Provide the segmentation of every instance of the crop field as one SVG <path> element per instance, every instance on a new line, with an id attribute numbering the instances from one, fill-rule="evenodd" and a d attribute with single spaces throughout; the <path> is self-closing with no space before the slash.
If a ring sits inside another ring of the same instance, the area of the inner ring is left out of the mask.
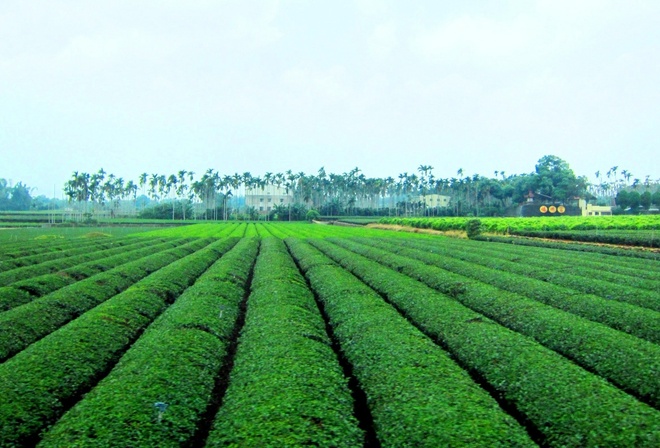
<path id="1" fill-rule="evenodd" d="M 501 234 L 522 231 L 554 231 L 577 230 L 660 230 L 660 215 L 626 215 L 622 216 L 595 216 L 589 217 L 567 216 L 554 217 L 512 218 L 480 218 L 484 231 Z M 420 228 L 428 228 L 436 230 L 461 230 L 465 228 L 466 222 L 473 218 L 452 217 L 448 218 L 413 218 L 391 217 L 379 219 L 381 223 L 402 225 Z"/>
<path id="2" fill-rule="evenodd" d="M 659 447 L 660 438 L 660 259 L 628 255 L 627 249 L 573 250 L 373 229 L 301 223 L 204 223 L 179 227 L 116 229 L 112 234 L 65 233 L 71 229 L 2 229 L 0 241 L 0 447 L 181 447 L 299 447 L 430 447 L 459 446 L 508 447 Z"/>

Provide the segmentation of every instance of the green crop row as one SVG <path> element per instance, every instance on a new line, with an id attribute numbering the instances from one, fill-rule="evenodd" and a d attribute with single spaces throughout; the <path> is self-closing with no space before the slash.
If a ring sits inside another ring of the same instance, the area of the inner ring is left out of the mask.
<path id="1" fill-rule="evenodd" d="M 491 255 L 496 258 L 510 259 L 509 254 L 514 251 L 518 256 L 513 259 L 517 263 L 536 267 L 542 270 L 551 271 L 562 273 L 568 271 L 572 274 L 589 280 L 594 279 L 625 286 L 627 288 L 636 288 L 648 290 L 654 292 L 660 290 L 660 264 L 647 261 L 637 260 L 641 263 L 628 263 L 624 260 L 610 257 L 607 263 L 601 263 L 594 265 L 584 261 L 585 257 L 575 254 L 560 253 L 559 256 L 553 256 L 553 250 L 533 249 L 528 248 L 522 249 L 511 246 L 499 246 L 495 248 L 491 246 L 464 240 L 460 241 L 455 239 L 440 245 L 432 243 L 433 247 L 448 247 Z M 624 269 L 616 269 L 620 266 Z M 519 262 L 524 259 L 524 263 Z"/>
<path id="2" fill-rule="evenodd" d="M 545 231 L 556 230 L 592 230 L 599 229 L 606 230 L 610 229 L 631 230 L 660 230 L 660 215 L 645 215 L 629 216 L 613 216 L 607 217 L 603 216 L 591 217 L 569 216 L 520 218 L 521 217 L 501 218 L 479 218 L 483 231 L 504 234 L 512 231 L 533 230 Z M 428 228 L 442 231 L 453 230 L 465 230 L 466 221 L 474 218 L 453 217 L 447 218 L 388 217 L 380 219 L 379 223 L 409 226 L 419 228 Z"/>
<path id="3" fill-rule="evenodd" d="M 497 269 L 504 269 L 509 272 L 531 277 L 548 283 L 562 286 L 582 293 L 596 295 L 608 300 L 615 300 L 632 304 L 660 312 L 660 295 L 655 291 L 644 289 L 636 288 L 634 284 L 642 282 L 634 278 L 620 275 L 616 283 L 606 281 L 596 277 L 598 271 L 590 270 L 590 277 L 588 274 L 582 275 L 582 269 L 577 262 L 575 266 L 556 265 L 542 257 L 528 257 L 524 258 L 524 263 L 518 262 L 509 262 L 499 258 L 495 259 L 486 257 L 473 257 L 472 262 Z"/>
<path id="4" fill-rule="evenodd" d="M 190 243 L 133 261 L 76 283 L 23 305 L 0 314 L 0 361 L 7 359 L 41 338 L 58 329 L 63 325 L 129 287 L 139 280 L 173 262 L 192 253 L 209 244 L 209 240 L 197 240 Z"/>
<path id="5" fill-rule="evenodd" d="M 66 239 L 57 237 L 40 239 L 32 238 L 24 240 L 23 239 L 14 241 L 6 239 L 0 241 L 0 261 L 9 260 L 39 254 L 45 255 L 51 252 L 57 252 L 74 247 L 80 244 L 94 244 L 98 241 L 91 239 Z M 13 232 L 9 230 L 5 232 Z"/>
<path id="6" fill-rule="evenodd" d="M 361 248 L 355 243 L 345 244 L 351 251 L 337 247 L 330 242 L 313 241 L 315 245 L 397 305 L 407 316 L 428 334 L 444 345 L 468 368 L 478 373 L 508 402 L 514 405 L 542 436 L 542 443 L 551 446 L 655 446 L 660 440 L 660 413 L 528 338 L 508 330 L 461 304 L 469 304 L 459 297 L 474 294 L 474 285 L 459 282 L 454 278 L 443 278 L 437 275 L 437 270 L 426 269 L 422 264 L 399 259 L 382 251 Z M 439 293 L 410 277 L 410 273 L 420 276 L 434 275 L 443 288 L 458 299 L 457 301 Z M 358 251 L 378 258 L 378 262 L 359 256 Z M 396 266 L 402 273 L 395 272 L 381 264 Z M 508 309 L 512 313 L 520 303 L 515 303 Z M 565 326 L 574 322 L 563 322 Z"/>
<path id="7" fill-rule="evenodd" d="M 244 225 L 244 223 L 233 222 L 229 223 L 206 223 L 203 221 L 197 221 L 197 223 L 183 226 L 155 230 L 135 235 L 135 237 L 159 237 L 182 238 L 220 238 L 228 236 L 237 229 Z"/>
<path id="8" fill-rule="evenodd" d="M 225 360 L 235 330 L 241 303 L 246 295 L 250 273 L 259 247 L 257 239 L 242 240 L 220 258 L 157 319 L 124 355 L 110 373 L 48 431 L 39 446 L 45 447 L 98 446 L 116 446 L 120 444 L 141 447 L 176 447 L 193 445 L 214 393 L 214 385 Z M 220 253 L 228 249 L 237 241 L 233 239 L 221 244 Z"/>
<path id="9" fill-rule="evenodd" d="M 660 253 L 647 251 L 590 245 L 589 244 L 573 243 L 554 242 L 532 238 L 486 235 L 478 235 L 472 239 L 487 242 L 504 243 L 521 246 L 529 246 L 534 247 L 556 249 L 617 256 L 655 260 L 660 260 Z"/>
<path id="10" fill-rule="evenodd" d="M 527 260 L 537 258 L 563 264 L 567 268 L 577 266 L 636 277 L 660 282 L 660 264 L 651 262 L 649 260 L 629 257 L 616 257 L 611 255 L 588 252 L 578 252 L 570 250 L 497 243 L 486 244 L 481 242 L 452 239 L 443 241 L 443 245 L 471 250 L 478 250 L 511 261 Z"/>
<path id="11" fill-rule="evenodd" d="M 480 251 L 478 246 L 467 250 L 460 248 L 453 248 L 449 245 L 437 245 L 421 244 L 415 241 L 400 241 L 392 242 L 382 239 L 361 239 L 362 243 L 373 246 L 438 267 L 451 272 L 471 278 L 503 290 L 516 293 L 551 306 L 653 342 L 660 343 L 660 313 L 623 302 L 608 300 L 595 295 L 578 293 L 562 285 L 534 279 L 535 268 L 527 266 L 527 260 L 517 263 L 492 258 Z M 527 272 L 511 273 L 514 268 Z M 553 269 L 552 263 L 548 263 L 547 269 Z"/>
<path id="12" fill-rule="evenodd" d="M 159 239 L 143 241 L 135 245 L 124 247 L 126 251 L 116 255 L 86 262 L 53 274 L 47 274 L 15 282 L 8 286 L 0 287 L 0 312 L 8 310 L 25 304 L 35 299 L 54 292 L 59 289 L 90 277 L 151 254 L 176 247 L 189 241 L 181 239 L 163 242 Z"/>
<path id="13" fill-rule="evenodd" d="M 581 257 L 575 256 L 572 264 L 564 262 L 558 263 L 551 261 L 548 250 L 538 249 L 532 251 L 499 244 L 495 247 L 464 241 L 450 240 L 442 244 L 451 247 L 455 247 L 466 252 L 487 253 L 498 259 L 490 261 L 476 256 L 474 262 L 499 269 L 500 264 L 506 264 L 508 270 L 512 272 L 530 276 L 554 284 L 561 285 L 588 294 L 594 294 L 609 300 L 618 300 L 658 311 L 660 307 L 660 298 L 657 293 L 657 280 L 651 275 L 641 278 L 588 268 L 582 268 L 580 263 Z M 634 266 L 653 274 L 660 265 L 646 261 L 627 265 Z M 506 262 L 510 251 L 515 251 L 521 257 L 514 257 L 513 262 Z M 623 260 L 610 258 L 609 263 L 614 264 L 624 263 L 628 260 Z M 431 242 L 429 247 L 441 247 Z M 613 280 L 607 282 L 602 278 L 608 278 Z"/>
<path id="14" fill-rule="evenodd" d="M 87 248 L 96 246 L 100 243 L 116 242 L 124 240 L 124 238 L 113 239 L 105 238 L 103 239 L 84 239 L 69 240 L 59 239 L 46 241 L 32 240 L 28 242 L 23 241 L 13 244 L 3 242 L 0 246 L 2 251 L 0 254 L 0 271 L 3 271 L 32 264 L 36 262 L 42 262 L 64 257 L 71 255 L 76 255 L 74 251 L 78 250 L 78 253 L 84 253 Z"/>
<path id="15" fill-rule="evenodd" d="M 450 295 L 464 305 L 496 321 L 502 325 L 532 338 L 549 348 L 573 360 L 580 365 L 610 381 L 626 391 L 660 408 L 660 385 L 655 374 L 660 370 L 660 346 L 524 297 L 457 274 L 384 250 L 344 240 L 330 240 L 334 243 L 358 253 L 405 274 L 443 293 Z"/>
<path id="16" fill-rule="evenodd" d="M 378 439 L 383 446 L 435 447 L 444 446 L 533 446 L 532 442 L 524 430 L 513 418 L 502 411 L 495 400 L 475 383 L 447 354 L 402 317 L 374 291 L 308 244 L 296 239 L 286 239 L 286 243 L 322 302 L 335 336 L 338 340 L 343 354 L 352 366 L 353 373 L 366 395 Z"/>
<path id="17" fill-rule="evenodd" d="M 332 446 L 341 447 L 362 446 L 363 435 L 353 414 L 353 402 L 339 363 L 325 329 L 325 324 L 312 295 L 281 240 L 267 237 L 263 242 L 255 269 L 250 295 L 248 300 L 245 324 L 242 330 L 228 388 L 207 442 L 207 446 Z"/>
<path id="18" fill-rule="evenodd" d="M 244 235 L 244 237 L 249 238 L 257 237 L 259 236 L 258 232 L 256 228 L 256 224 L 254 223 L 246 223 L 246 229 Z"/>
<path id="19" fill-rule="evenodd" d="M 6 286 L 18 281 L 45 274 L 54 273 L 81 263 L 94 260 L 100 257 L 111 256 L 129 250 L 132 245 L 139 244 L 142 240 L 138 240 L 130 238 L 115 242 L 104 240 L 104 242 L 92 247 L 87 247 L 81 252 L 74 255 L 30 265 L 8 270 L 0 273 L 0 286 Z"/>
<path id="20" fill-rule="evenodd" d="M 92 388 L 108 371 L 146 327 L 232 245 L 233 241 L 221 240 L 186 257 L 173 262 L 145 278 L 125 291 L 91 310 L 72 322 L 32 345 L 0 366 L 0 447 L 16 447 L 34 444 L 41 431 L 54 422 L 86 392 Z M 116 441 L 116 443 L 131 445 L 130 441 Z"/>
<path id="21" fill-rule="evenodd" d="M 599 231 L 543 231 L 519 230 L 511 233 L 520 236 L 564 240 L 621 245 L 649 247 L 660 247 L 660 230 L 616 231 L 617 230 Z"/>

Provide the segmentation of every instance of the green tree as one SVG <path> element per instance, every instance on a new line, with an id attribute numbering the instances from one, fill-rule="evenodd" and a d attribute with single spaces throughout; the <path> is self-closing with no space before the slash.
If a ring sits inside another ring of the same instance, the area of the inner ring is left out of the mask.
<path id="1" fill-rule="evenodd" d="M 652 195 L 652 204 L 658 207 L 660 207 L 660 189 L 657 189 Z"/>
<path id="2" fill-rule="evenodd" d="M 617 195 L 615 199 L 616 203 L 620 208 L 624 210 L 630 206 L 630 195 L 628 191 L 624 190 L 620 190 L 617 194 Z"/>
<path id="3" fill-rule="evenodd" d="M 9 210 L 24 211 L 31 209 L 32 198 L 30 192 L 30 188 L 20 182 L 11 189 L 11 197 L 9 203 Z"/>
<path id="4" fill-rule="evenodd" d="M 628 204 L 631 209 L 631 211 L 636 212 L 639 207 L 641 203 L 641 196 L 639 192 L 637 191 L 631 191 L 633 192 L 629 192 L 628 198 L 629 196 Z"/>
<path id="5" fill-rule="evenodd" d="M 652 201 L 652 194 L 647 190 L 640 195 L 640 204 L 643 208 L 647 210 L 651 207 Z"/>
<path id="6" fill-rule="evenodd" d="M 540 159 L 535 167 L 535 172 L 536 192 L 554 202 L 567 202 L 576 197 L 580 197 L 585 195 L 587 186 L 587 181 L 585 177 L 577 177 L 569 166 L 567 162 L 557 156 L 551 155 L 546 155 Z"/>

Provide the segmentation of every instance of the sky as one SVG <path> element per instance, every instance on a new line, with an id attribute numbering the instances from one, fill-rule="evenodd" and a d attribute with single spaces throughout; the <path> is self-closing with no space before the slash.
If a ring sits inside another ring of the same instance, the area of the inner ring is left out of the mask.
<path id="1" fill-rule="evenodd" d="M 415 172 L 420 165 L 432 165 L 436 177 L 455 177 L 459 168 L 469 175 L 493 176 L 495 170 L 509 174 L 530 173 L 539 159 L 548 153 L 566 160 L 575 173 L 596 181 L 594 173 L 616 166 L 638 178 L 660 179 L 660 0 L 503 0 L 499 1 L 289 0 L 93 0 L 3 0 L 0 4 L 0 177 L 34 187 L 34 194 L 62 197 L 62 187 L 75 171 L 94 173 L 100 169 L 136 183 L 141 172 L 169 175 L 183 169 L 200 174 L 210 168 L 223 174 L 295 171 L 345 173 L 358 166 L 366 177 L 383 177 Z"/>

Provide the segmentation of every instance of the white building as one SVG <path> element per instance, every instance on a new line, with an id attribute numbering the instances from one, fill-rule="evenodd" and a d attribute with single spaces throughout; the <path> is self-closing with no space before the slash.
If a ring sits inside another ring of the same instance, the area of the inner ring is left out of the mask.
<path id="1" fill-rule="evenodd" d="M 270 185 L 263 188 L 259 187 L 251 188 L 246 188 L 245 197 L 245 201 L 246 207 L 253 207 L 261 214 L 267 214 L 277 205 L 284 205 L 286 206 L 294 203 L 292 192 L 287 193 L 285 188 L 274 185 Z"/>

